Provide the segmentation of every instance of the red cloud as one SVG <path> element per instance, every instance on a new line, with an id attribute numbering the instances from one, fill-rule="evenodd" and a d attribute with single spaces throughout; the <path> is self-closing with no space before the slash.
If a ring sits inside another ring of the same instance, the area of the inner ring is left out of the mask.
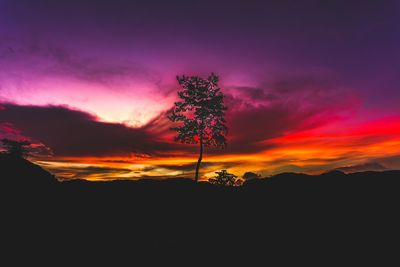
<path id="1" fill-rule="evenodd" d="M 229 134 L 230 144 L 227 150 L 232 153 L 251 152 L 255 152 L 267 148 L 272 145 L 262 141 L 293 133 L 316 128 L 334 122 L 345 117 L 359 106 L 359 101 L 356 97 L 346 94 L 341 90 L 323 81 L 312 79 L 303 79 L 299 80 L 280 82 L 273 85 L 269 88 L 236 87 L 228 88 L 229 93 L 225 99 L 229 108 L 227 114 L 227 119 L 230 129 Z"/>

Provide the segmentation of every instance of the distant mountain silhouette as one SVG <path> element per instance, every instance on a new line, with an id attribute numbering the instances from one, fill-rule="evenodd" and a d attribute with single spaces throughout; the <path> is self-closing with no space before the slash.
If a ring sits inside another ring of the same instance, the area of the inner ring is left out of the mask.
<path id="1" fill-rule="evenodd" d="M 50 262 L 49 254 L 66 263 L 98 263 L 110 262 L 113 266 L 123 263 L 138 263 L 140 256 L 146 256 L 146 266 L 182 262 L 190 266 L 195 263 L 209 265 L 211 257 L 217 257 L 225 263 L 244 257 L 248 266 L 253 262 L 288 264 L 302 264 L 381 263 L 397 260 L 397 242 L 400 238 L 398 211 L 400 204 L 400 171 L 345 173 L 338 171 L 317 175 L 284 173 L 268 178 L 250 179 L 239 187 L 220 187 L 204 182 L 196 183 L 189 179 L 180 179 L 98 182 L 90 182 L 81 180 L 58 182 L 52 175 L 26 160 L 0 156 L 2 211 L 1 235 L 4 255 L 36 255 L 31 261 Z M 11 257 L 16 264 L 25 257 Z"/>
<path id="2" fill-rule="evenodd" d="M 373 171 L 382 171 L 387 170 L 387 168 L 381 164 L 376 162 L 370 162 L 372 163 L 368 163 L 350 166 L 341 167 L 334 169 L 336 170 L 348 173 L 356 172 Z"/>

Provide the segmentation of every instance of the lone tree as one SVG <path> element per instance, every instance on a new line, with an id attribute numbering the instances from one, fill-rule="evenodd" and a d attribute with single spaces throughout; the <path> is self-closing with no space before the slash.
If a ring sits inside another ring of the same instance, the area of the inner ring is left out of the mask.
<path id="1" fill-rule="evenodd" d="M 168 117 L 172 122 L 181 122 L 180 126 L 175 127 L 170 129 L 177 132 L 177 136 L 175 137 L 175 141 L 187 144 L 199 144 L 199 158 L 196 166 L 195 179 L 197 183 L 199 176 L 199 170 L 202 159 L 203 151 L 203 146 L 208 147 L 226 148 L 226 137 L 228 129 L 224 117 L 226 108 L 223 102 L 224 96 L 218 85 L 219 78 L 216 74 L 213 73 L 206 79 L 196 76 L 186 77 L 188 76 L 178 76 L 177 79 L 181 89 L 178 93 L 181 101 L 175 102 L 174 107 L 171 113 Z"/>
<path id="2" fill-rule="evenodd" d="M 28 155 L 30 142 L 26 141 L 27 140 L 21 141 L 17 141 L 4 138 L 1 141 L 6 150 L 5 153 L 11 156 L 19 158 L 24 158 Z"/>

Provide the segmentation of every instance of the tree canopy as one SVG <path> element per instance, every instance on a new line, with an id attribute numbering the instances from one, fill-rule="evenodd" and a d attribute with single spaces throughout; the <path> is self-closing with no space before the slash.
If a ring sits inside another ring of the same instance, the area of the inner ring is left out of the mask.
<path id="1" fill-rule="evenodd" d="M 226 145 L 226 136 L 228 129 L 224 117 L 226 108 L 223 102 L 224 96 L 218 85 L 219 77 L 213 73 L 207 79 L 203 79 L 197 76 L 188 77 L 186 76 L 176 77 L 182 89 L 178 94 L 182 101 L 176 102 L 173 110 L 169 117 L 173 122 L 183 122 L 183 125 L 173 128 L 178 134 L 175 138 L 176 141 L 189 144 L 198 144 L 202 138 L 203 145 L 224 148 Z"/>
<path id="2" fill-rule="evenodd" d="M 210 178 L 209 181 L 211 184 L 223 186 L 232 186 L 236 185 L 236 180 L 237 176 L 228 172 L 227 170 L 222 170 L 218 172 L 215 172 L 216 175 L 215 178 Z"/>

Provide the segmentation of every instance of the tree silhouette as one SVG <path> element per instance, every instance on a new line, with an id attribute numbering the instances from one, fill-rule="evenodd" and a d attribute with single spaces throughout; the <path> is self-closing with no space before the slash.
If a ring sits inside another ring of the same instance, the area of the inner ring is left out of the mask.
<path id="1" fill-rule="evenodd" d="M 216 174 L 215 178 L 210 178 L 209 181 L 211 184 L 223 186 L 232 186 L 236 185 L 236 178 L 237 176 L 233 174 L 227 172 L 227 170 L 222 170 L 219 172 L 215 172 Z"/>
<path id="2" fill-rule="evenodd" d="M 199 171 L 203 153 L 203 146 L 210 147 L 224 148 L 226 145 L 226 136 L 228 129 L 224 117 L 226 108 L 223 102 L 224 96 L 218 85 L 219 77 L 212 72 L 211 75 L 206 79 L 196 76 L 189 77 L 185 76 L 177 77 L 178 82 L 182 89 L 177 93 L 182 101 L 175 102 L 174 107 L 170 115 L 168 116 L 171 121 L 184 123 L 179 126 L 170 129 L 177 132 L 177 136 L 175 137 L 175 141 L 188 144 L 199 144 L 199 158 L 196 166 L 195 181 L 198 181 Z"/>
<path id="3" fill-rule="evenodd" d="M 17 141 L 4 138 L 0 141 L 3 143 L 3 147 L 5 147 L 6 151 L 5 153 L 11 156 L 20 158 L 24 158 L 28 155 L 29 151 L 28 145 L 29 146 L 30 144 L 31 143 L 25 140 L 23 141 Z"/>

